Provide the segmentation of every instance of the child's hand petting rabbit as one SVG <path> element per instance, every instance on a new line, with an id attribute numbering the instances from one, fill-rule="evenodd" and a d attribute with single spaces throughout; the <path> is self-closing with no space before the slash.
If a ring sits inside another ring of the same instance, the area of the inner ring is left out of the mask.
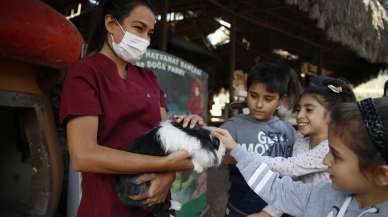
<path id="1" fill-rule="evenodd" d="M 227 130 L 219 128 L 215 128 L 214 127 L 210 128 L 213 133 L 217 138 L 221 140 L 225 147 L 226 148 L 230 150 L 234 149 L 237 145 L 235 141 Z"/>

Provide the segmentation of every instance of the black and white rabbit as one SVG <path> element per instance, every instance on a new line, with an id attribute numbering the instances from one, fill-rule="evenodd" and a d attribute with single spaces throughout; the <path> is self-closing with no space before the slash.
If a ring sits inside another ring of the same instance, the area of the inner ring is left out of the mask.
<path id="1" fill-rule="evenodd" d="M 225 148 L 218 138 L 214 137 L 208 128 L 197 125 L 192 128 L 185 128 L 179 123 L 168 121 L 163 121 L 156 127 L 151 130 L 143 136 L 135 140 L 135 142 L 128 147 L 128 152 L 157 156 L 165 156 L 175 151 L 184 150 L 188 152 L 191 157 L 194 166 L 194 170 L 199 173 L 208 168 L 218 166 L 222 163 L 222 159 L 225 153 Z M 148 182 L 139 185 L 137 181 L 142 174 L 137 174 L 135 175 L 120 175 L 117 177 L 116 190 L 121 201 L 127 205 L 129 209 L 133 211 L 145 209 L 153 213 L 155 217 L 169 217 L 171 203 L 168 201 L 149 207 L 144 206 L 143 201 L 136 201 L 128 199 L 128 195 L 144 194 L 148 191 L 150 183 Z"/>

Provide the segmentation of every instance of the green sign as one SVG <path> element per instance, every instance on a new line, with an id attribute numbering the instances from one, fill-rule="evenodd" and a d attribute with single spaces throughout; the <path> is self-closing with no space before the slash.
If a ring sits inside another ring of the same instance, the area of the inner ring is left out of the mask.
<path id="1" fill-rule="evenodd" d="M 197 114 L 201 116 L 205 119 L 207 118 L 207 108 L 208 90 L 207 85 L 208 75 L 202 70 L 190 63 L 180 58 L 167 53 L 151 49 L 148 49 L 144 57 L 136 63 L 138 66 L 150 69 L 155 73 L 162 88 L 165 92 L 167 97 L 167 104 L 170 115 L 175 114 L 179 115 L 186 114 Z M 183 205 L 181 210 L 177 212 L 177 217 L 194 217 L 199 216 L 206 207 L 207 203 L 206 198 L 206 173 L 199 174 L 190 171 L 186 171 L 177 174 L 176 180 L 173 184 L 171 191 L 173 200 L 179 201 Z"/>

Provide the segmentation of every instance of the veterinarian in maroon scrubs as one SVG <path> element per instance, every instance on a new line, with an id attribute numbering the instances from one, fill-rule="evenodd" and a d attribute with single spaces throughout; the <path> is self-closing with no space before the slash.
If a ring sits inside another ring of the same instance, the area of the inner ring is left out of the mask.
<path id="1" fill-rule="evenodd" d="M 192 164 L 185 153 L 175 153 L 165 157 L 157 157 L 134 154 L 123 151 L 135 138 L 140 136 L 153 127 L 161 120 L 167 118 L 164 94 L 152 72 L 135 66 L 134 62 L 140 59 L 148 47 L 155 23 L 155 16 L 150 7 L 146 2 L 135 0 L 115 0 L 106 2 L 100 32 L 95 34 L 90 48 L 97 52 L 71 65 L 65 79 L 63 92 L 61 97 L 60 116 L 61 122 L 66 125 L 67 133 L 67 139 L 71 160 L 75 169 L 82 172 L 82 198 L 77 217 L 134 217 L 119 200 L 114 190 L 115 174 L 129 174 L 151 172 L 162 172 L 151 179 L 151 186 L 145 201 L 150 205 L 162 202 L 168 196 L 171 185 L 175 178 L 175 172 L 192 168 Z M 203 121 L 197 116 L 190 116 L 185 118 L 184 122 L 192 124 Z M 144 212 L 137 216 L 145 217 L 152 215 Z"/>

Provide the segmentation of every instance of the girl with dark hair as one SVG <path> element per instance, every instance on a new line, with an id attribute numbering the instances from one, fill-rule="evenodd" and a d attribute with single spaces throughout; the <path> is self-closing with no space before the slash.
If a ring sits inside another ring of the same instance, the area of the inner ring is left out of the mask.
<path id="1" fill-rule="evenodd" d="M 231 150 L 231 155 L 236 159 L 238 167 L 250 187 L 266 201 L 282 211 L 298 217 L 386 217 L 388 212 L 388 98 L 368 99 L 355 103 L 342 103 L 335 106 L 331 111 L 329 130 L 329 140 L 330 152 L 324 157 L 324 163 L 328 168 L 331 182 L 327 181 L 306 184 L 294 180 L 287 176 L 280 178 L 278 173 L 274 172 L 262 161 L 237 145 L 228 131 L 221 129 L 213 129 L 216 136 L 221 139 L 225 146 Z"/>
<path id="2" fill-rule="evenodd" d="M 294 70 L 286 64 L 281 62 L 281 66 L 285 69 L 281 72 L 285 73 L 286 81 L 287 90 L 282 103 L 277 109 L 276 114 L 282 120 L 290 123 L 293 125 L 297 124 L 296 123 L 295 112 L 295 108 L 301 95 L 303 91 L 303 88 L 301 84 L 298 76 L 295 70 Z"/>
<path id="3" fill-rule="evenodd" d="M 296 119 L 299 132 L 304 136 L 298 138 L 293 147 L 292 157 L 287 158 L 283 157 L 258 156 L 260 160 L 265 163 L 273 170 L 284 176 L 289 176 L 307 183 L 310 182 L 329 181 L 329 175 L 327 171 L 327 167 L 323 163 L 324 156 L 329 152 L 328 135 L 330 111 L 336 104 L 344 102 L 355 102 L 356 100 L 353 92 L 348 84 L 343 80 L 319 76 L 311 81 L 310 85 L 305 89 L 296 106 L 297 117 Z M 281 216 L 281 214 L 273 215 L 268 214 L 273 213 L 269 207 L 266 207 L 262 213 L 249 216 L 250 217 Z"/>
<path id="4" fill-rule="evenodd" d="M 150 43 L 150 38 L 153 33 L 156 20 L 149 4 L 144 1 L 136 0 L 111 0 L 104 4 L 104 12 L 102 17 L 101 28 L 95 35 L 96 37 L 90 48 L 96 49 L 94 54 L 75 62 L 70 66 L 64 82 L 60 108 L 60 122 L 66 126 L 67 132 L 67 141 L 73 168 L 82 172 L 82 197 L 77 217 L 118 217 L 151 216 L 151 214 L 143 211 L 135 214 L 130 212 L 124 204 L 120 202 L 114 189 L 115 174 L 156 173 L 141 178 L 142 182 L 150 181 L 150 186 L 148 194 L 131 196 L 132 199 L 143 200 L 145 204 L 152 205 L 162 202 L 168 197 L 171 185 L 175 178 L 175 172 L 192 168 L 192 164 L 186 153 L 180 152 L 172 154 L 166 157 L 154 157 L 126 152 L 128 145 L 133 143 L 134 139 L 144 134 L 163 120 L 167 119 L 165 97 L 153 73 L 149 70 L 137 67 L 133 64 L 142 57 Z M 183 126 L 203 124 L 203 120 L 198 116 L 189 116 L 183 119 Z"/>

